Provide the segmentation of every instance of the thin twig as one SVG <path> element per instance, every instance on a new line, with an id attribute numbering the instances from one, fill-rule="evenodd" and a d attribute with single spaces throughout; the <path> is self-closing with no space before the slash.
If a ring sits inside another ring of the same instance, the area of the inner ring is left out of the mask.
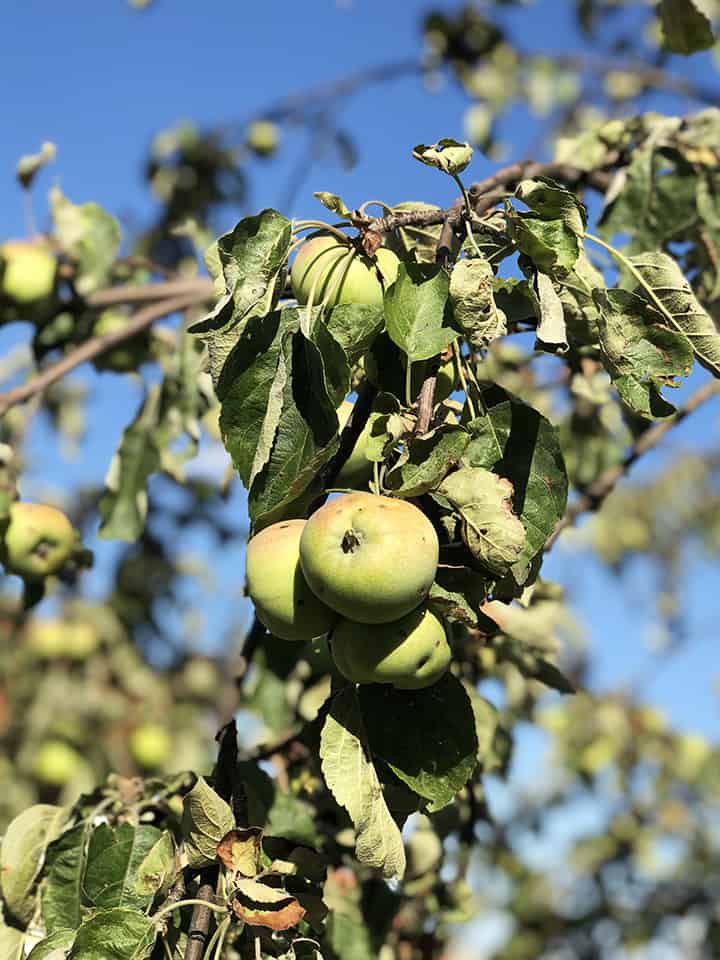
<path id="1" fill-rule="evenodd" d="M 607 468 L 568 508 L 545 543 L 544 550 L 548 551 L 554 544 L 563 530 L 574 524 L 578 517 L 585 512 L 597 510 L 619 481 L 643 454 L 655 447 L 669 431 L 707 401 L 720 392 L 720 382 L 711 380 L 695 391 L 677 411 L 674 417 L 656 424 L 641 435 L 626 456 L 620 463 Z"/>
<path id="2" fill-rule="evenodd" d="M 198 296 L 186 294 L 163 300 L 137 312 L 122 329 L 91 338 L 60 360 L 45 369 L 27 382 L 5 393 L 0 395 L 0 417 L 4 415 L 11 407 L 41 393 L 81 364 L 97 357 L 110 348 L 130 338 L 148 327 L 158 319 L 198 304 Z"/>

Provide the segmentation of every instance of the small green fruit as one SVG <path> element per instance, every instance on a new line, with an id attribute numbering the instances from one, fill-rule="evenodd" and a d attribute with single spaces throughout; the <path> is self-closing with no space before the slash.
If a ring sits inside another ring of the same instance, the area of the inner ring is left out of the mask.
<path id="1" fill-rule="evenodd" d="M 367 489 L 368 484 L 373 475 L 373 464 L 367 457 L 365 453 L 368 441 L 371 437 L 372 423 L 370 418 L 365 425 L 350 455 L 344 464 L 336 479 L 335 486 L 340 487 L 345 487 L 358 490 Z M 340 432 L 344 429 L 355 404 L 345 399 L 337 412 Z"/>
<path id="2" fill-rule="evenodd" d="M 140 364 L 146 359 L 150 341 L 149 332 L 143 331 L 107 350 L 94 359 L 93 363 L 96 369 L 102 371 L 107 370 L 119 373 L 125 373 L 137 370 Z M 102 312 L 93 327 L 93 336 L 99 336 L 123 329 L 129 321 L 129 316 L 121 310 L 109 309 Z"/>
<path id="3" fill-rule="evenodd" d="M 307 241 L 299 249 L 291 267 L 291 282 L 294 293 L 300 304 L 306 304 L 312 295 L 313 303 L 318 304 L 322 302 L 331 307 L 341 303 L 350 303 L 382 306 L 384 292 L 396 278 L 400 261 L 392 251 L 382 248 L 378 250 L 374 260 L 363 255 L 350 241 L 343 243 L 333 235 L 320 235 Z"/>
<path id="4" fill-rule="evenodd" d="M 359 492 L 331 499 L 307 521 L 300 540 L 300 563 L 310 589 L 327 605 L 348 619 L 364 623 L 387 623 L 398 619 L 417 607 L 425 598 L 433 581 L 438 564 L 439 544 L 435 529 L 421 510 L 406 501 Z"/>
<path id="5" fill-rule="evenodd" d="M 129 750 L 136 763 L 144 769 L 152 769 L 160 767 L 169 757 L 172 749 L 172 739 L 166 728 L 158 724 L 146 723 L 136 728 L 132 733 L 129 740 Z"/>
<path id="6" fill-rule="evenodd" d="M 78 661 L 85 661 L 97 650 L 99 638 L 95 627 L 85 622 L 75 622 L 56 619 L 37 619 L 30 623 L 26 632 L 27 645 L 37 656 L 50 659 L 62 657 Z"/>
<path id="7" fill-rule="evenodd" d="M 280 137 L 278 127 L 273 123 L 269 121 L 257 121 L 250 124 L 247 131 L 246 139 L 246 143 L 249 149 L 259 156 L 266 157 L 274 153 L 278 146 Z"/>
<path id="8" fill-rule="evenodd" d="M 58 573 L 68 561 L 79 541 L 77 533 L 64 513 L 48 505 L 15 501 L 10 507 L 8 524 L 5 534 L 2 552 L 2 560 L 7 572 L 18 575 L 28 580 L 36 580 Z"/>
<path id="9" fill-rule="evenodd" d="M 247 591 L 253 601 L 258 618 L 270 632 L 282 639 L 306 642 L 327 633 L 338 617 L 312 593 L 303 575 L 299 560 L 299 543 L 307 521 L 300 519 L 277 522 L 264 529 L 248 542 L 246 558 Z"/>
<path id="10" fill-rule="evenodd" d="M 39 244 L 25 241 L 10 241 L 0 247 L 0 257 L 2 261 L 2 271 L 0 277 L 0 290 L 4 296 L 19 305 L 28 305 L 42 301 L 49 297 L 54 288 L 57 268 L 56 258 L 47 248 Z"/>
<path id="11" fill-rule="evenodd" d="M 332 655 L 339 670 L 350 681 L 356 683 L 389 683 L 399 689 L 420 689 L 434 684 L 446 671 L 452 656 L 443 624 L 428 608 L 422 607 L 393 622 L 370 626 L 344 619 L 336 626 L 331 638 Z"/>
<path id="12" fill-rule="evenodd" d="M 34 758 L 33 765 L 33 772 L 38 781 L 49 786 L 59 788 L 65 786 L 79 771 L 83 763 L 81 755 L 72 747 L 60 740 L 48 740 L 40 746 Z"/>

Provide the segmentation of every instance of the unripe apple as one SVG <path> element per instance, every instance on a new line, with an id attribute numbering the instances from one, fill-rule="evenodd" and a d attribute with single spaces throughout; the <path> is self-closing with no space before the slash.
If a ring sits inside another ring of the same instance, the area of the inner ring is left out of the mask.
<path id="1" fill-rule="evenodd" d="M 256 155 L 264 157 L 271 155 L 277 149 L 280 137 L 278 127 L 273 123 L 269 121 L 256 121 L 249 125 L 246 136 L 246 144 Z"/>
<path id="2" fill-rule="evenodd" d="M 110 348 L 95 358 L 93 364 L 97 370 L 108 370 L 119 373 L 124 373 L 136 370 L 141 363 L 146 359 L 149 345 L 149 335 L 147 331 L 143 331 Z M 123 310 L 107 309 L 102 312 L 93 327 L 93 336 L 99 336 L 120 330 L 126 326 L 130 318 Z"/>
<path id="3" fill-rule="evenodd" d="M 66 785 L 79 771 L 83 763 L 81 755 L 72 747 L 63 741 L 59 740 L 47 740 L 39 747 L 33 761 L 33 772 L 38 781 L 49 786 L 58 788 Z"/>
<path id="4" fill-rule="evenodd" d="M 132 757 L 139 766 L 145 769 L 153 769 L 161 766 L 169 758 L 172 748 L 172 739 L 165 727 L 154 723 L 146 723 L 136 728 L 130 736 L 128 747 Z"/>
<path id="5" fill-rule="evenodd" d="M 372 420 L 368 419 L 350 455 L 343 465 L 335 481 L 335 486 L 357 489 L 366 489 L 373 474 L 373 462 L 367 459 L 365 452 L 372 428 Z M 345 400 L 337 411 L 340 432 L 344 429 L 354 405 L 351 401 Z"/>
<path id="6" fill-rule="evenodd" d="M 60 657 L 81 661 L 85 660 L 94 653 L 98 646 L 99 640 L 96 628 L 91 623 L 66 621 L 55 619 L 36 619 L 29 624 L 26 633 L 28 647 L 38 656 L 50 659 Z"/>
<path id="7" fill-rule="evenodd" d="M 363 623 L 387 623 L 398 619 L 417 607 L 426 596 L 434 579 L 438 563 L 439 545 L 435 529 L 422 511 L 406 501 L 359 492 L 331 499 L 306 522 L 300 541 L 300 563 L 310 589 L 327 605 L 349 619 Z"/>
<path id="8" fill-rule="evenodd" d="M 346 619 L 340 621 L 331 635 L 331 651 L 339 671 L 350 681 L 356 683 L 389 683 L 399 689 L 419 689 L 432 685 L 445 673 L 450 661 L 451 653 L 443 624 L 427 607 L 423 606 L 393 622 L 369 626 Z"/>
<path id="9" fill-rule="evenodd" d="M 28 580 L 39 579 L 59 572 L 72 554 L 78 542 L 78 535 L 66 515 L 50 505 L 22 502 L 16 502 L 10 505 L 9 521 L 5 534 L 2 552 L 2 561 L 7 572 L 19 575 Z"/>
<path id="10" fill-rule="evenodd" d="M 327 633 L 337 618 L 336 614 L 317 598 L 310 589 L 301 570 L 299 559 L 299 544 L 306 522 L 300 518 L 276 523 L 264 529 L 248 542 L 246 557 L 247 590 L 254 604 L 257 617 L 270 632 L 281 639 L 305 642 Z"/>
<path id="11" fill-rule="evenodd" d="M 422 876 L 436 869 L 442 860 L 443 852 L 443 843 L 432 828 L 426 817 L 422 819 L 427 822 L 421 824 L 410 837 L 406 843 L 407 877 L 412 878 Z"/>
<path id="12" fill-rule="evenodd" d="M 36 243 L 25 241 L 9 241 L 0 247 L 0 257 L 2 264 L 0 275 L 0 290 L 4 296 L 20 305 L 28 305 L 47 299 L 54 289 L 57 266 L 56 257 L 45 247 Z"/>
<path id="13" fill-rule="evenodd" d="M 349 240 L 346 244 L 333 235 L 319 235 L 307 241 L 299 249 L 291 267 L 291 282 L 294 293 L 300 304 L 307 304 L 312 292 L 313 304 L 324 302 L 330 307 L 343 303 L 350 303 L 382 306 L 384 292 L 396 279 L 400 261 L 392 251 L 382 248 L 378 249 L 374 260 L 365 256 Z"/>

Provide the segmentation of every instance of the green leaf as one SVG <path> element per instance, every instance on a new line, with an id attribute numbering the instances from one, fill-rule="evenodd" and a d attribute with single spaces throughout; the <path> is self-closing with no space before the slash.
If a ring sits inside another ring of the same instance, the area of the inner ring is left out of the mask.
<path id="1" fill-rule="evenodd" d="M 516 188 L 514 195 L 544 220 L 562 220 L 577 237 L 583 237 L 587 223 L 587 211 L 584 205 L 575 194 L 550 178 L 538 177 L 521 181 Z"/>
<path id="2" fill-rule="evenodd" d="M 10 822 L 2 839 L 0 850 L 0 887 L 5 905 L 15 919 L 26 926 L 32 918 L 35 908 L 36 895 L 34 890 L 35 882 L 42 867 L 47 846 L 58 837 L 67 817 L 67 809 L 47 804 L 37 804 L 26 809 Z"/>
<path id="3" fill-rule="evenodd" d="M 381 307 L 363 304 L 339 304 L 324 315 L 324 321 L 328 331 L 342 348 L 349 362 L 353 363 L 366 353 L 384 326 L 384 315 Z"/>
<path id="4" fill-rule="evenodd" d="M 182 832 L 185 843 L 185 850 L 190 866 L 199 868 L 212 865 L 217 861 L 217 846 L 223 838 L 236 825 L 231 807 L 208 784 L 203 778 L 199 777 L 197 782 L 183 800 Z"/>
<path id="5" fill-rule="evenodd" d="M 567 501 L 568 480 L 556 430 L 543 415 L 494 384 L 480 387 L 477 408 L 485 412 L 465 425 L 473 435 L 462 459 L 463 466 L 484 467 L 510 480 L 514 489 L 513 504 L 516 515 L 520 517 L 526 530 L 525 546 L 519 561 L 513 566 L 512 573 L 518 583 L 523 584 L 530 573 L 530 561 L 543 547 L 545 541 L 564 512 Z"/>
<path id="6" fill-rule="evenodd" d="M 344 218 L 350 216 L 351 211 L 339 196 L 325 191 L 314 192 L 313 196 L 325 207 L 339 216 Z"/>
<path id="7" fill-rule="evenodd" d="M 54 143 L 47 141 L 42 144 L 41 149 L 38 153 L 22 156 L 16 166 L 16 176 L 21 186 L 26 189 L 30 188 L 38 172 L 46 165 L 54 160 L 56 153 L 56 147 Z"/>
<path id="8" fill-rule="evenodd" d="M 660 0 L 658 10 L 663 32 L 663 45 L 672 52 L 687 55 L 712 47 L 715 41 L 711 22 L 696 0 Z"/>
<path id="9" fill-rule="evenodd" d="M 674 407 L 660 395 L 661 386 L 676 386 L 675 378 L 687 375 L 692 367 L 693 353 L 691 344 L 687 337 L 667 328 L 663 315 L 637 295 L 621 289 L 595 290 L 595 301 L 600 311 L 600 345 L 605 358 L 605 365 L 621 398 L 635 412 L 649 419 L 663 418 L 674 413 Z"/>
<path id="10" fill-rule="evenodd" d="M 449 501 L 462 517 L 462 537 L 471 553 L 492 573 L 499 577 L 504 577 L 523 554 L 526 536 L 522 521 L 514 514 L 511 502 L 513 491 L 512 482 L 483 468 L 465 467 L 446 477 L 437 492 Z"/>
<path id="11" fill-rule="evenodd" d="M 438 567 L 435 578 L 428 595 L 428 602 L 432 609 L 447 619 L 456 620 L 474 627 L 478 622 L 477 611 L 486 598 L 487 581 L 478 571 L 462 565 L 451 565 L 441 563 Z"/>
<path id="12" fill-rule="evenodd" d="M 43 921 L 48 934 L 52 934 L 58 930 L 76 929 L 82 920 L 82 899 L 81 892 L 84 867 L 84 854 L 88 828 L 83 823 L 63 834 L 48 847 L 43 875 L 44 883 L 41 894 L 41 904 Z"/>
<path id="13" fill-rule="evenodd" d="M 480 696 L 470 683 L 464 681 L 463 686 L 469 698 L 474 716 L 475 729 L 478 747 L 477 752 L 478 761 L 484 774 L 502 768 L 504 760 L 502 742 L 496 744 L 499 725 L 499 713 L 492 703 Z"/>
<path id="14" fill-rule="evenodd" d="M 544 220 L 533 214 L 520 213 L 510 210 L 508 216 L 511 235 L 521 252 L 531 259 L 538 269 L 544 273 L 562 274 L 572 269 L 581 252 L 581 245 L 576 233 L 568 227 L 565 221 L 560 219 Z"/>
<path id="15" fill-rule="evenodd" d="M 121 234 L 117 220 L 96 204 L 91 202 L 76 206 L 62 194 L 58 187 L 53 187 L 50 192 L 50 204 L 54 227 L 54 235 L 64 253 L 75 263 L 77 270 L 74 280 L 75 289 L 84 296 L 106 284 L 120 246 Z"/>
<path id="16" fill-rule="evenodd" d="M 394 773 L 416 793 L 427 800 L 431 810 L 437 810 L 449 803 L 467 782 L 477 764 L 477 742 L 471 704 L 461 682 L 449 673 L 431 687 L 414 691 L 400 691 L 388 685 L 362 686 L 358 688 L 359 703 L 372 752 L 386 762 Z"/>
<path id="17" fill-rule="evenodd" d="M 158 444 L 159 436 L 157 431 L 162 387 L 156 385 L 149 388 L 140 410 L 135 419 L 125 430 L 119 447 L 111 462 L 105 481 L 105 491 L 99 503 L 99 511 L 102 518 L 99 534 L 103 539 L 117 539 L 129 542 L 136 541 L 144 529 L 148 506 L 147 479 L 160 468 L 161 456 Z"/>
<path id="18" fill-rule="evenodd" d="M 430 145 L 420 144 L 414 147 L 412 153 L 413 157 L 426 165 L 432 166 L 452 176 L 458 175 L 468 166 L 472 159 L 473 150 L 469 143 L 457 141 L 451 138 L 442 138 L 436 143 Z"/>
<path id="19" fill-rule="evenodd" d="M 720 377 L 720 336 L 710 315 L 700 304 L 677 262 L 666 253 L 652 252 L 632 257 L 630 261 L 645 283 L 635 291 L 664 314 L 668 323 L 688 339 L 699 362 L 716 377 Z"/>
<path id="20" fill-rule="evenodd" d="M 387 331 L 394 343 L 413 361 L 428 359 L 441 353 L 458 334 L 447 325 L 449 285 L 447 274 L 438 266 L 421 264 L 401 263 L 396 280 L 385 293 L 384 304 Z"/>
<path id="21" fill-rule="evenodd" d="M 138 894 L 136 887 L 140 865 L 161 835 L 157 828 L 147 825 L 134 826 L 126 822 L 114 828 L 107 824 L 100 824 L 92 833 L 88 847 L 83 886 L 84 899 L 94 908 L 109 909 L 113 907 L 133 907 L 141 910 L 147 908 L 153 897 Z"/>
<path id="22" fill-rule="evenodd" d="M 151 902 L 157 894 L 166 894 L 176 876 L 176 851 L 173 835 L 165 829 L 137 866 L 134 888 L 135 893 L 142 898 L 148 898 Z"/>
<path id="23" fill-rule="evenodd" d="M 101 911 L 95 914 L 80 927 L 67 960 L 147 960 L 156 940 L 157 932 L 152 920 L 140 912 L 127 908 L 118 907 L 113 909 Z"/>
<path id="24" fill-rule="evenodd" d="M 336 409 L 349 386 L 349 370 L 340 347 L 318 323 L 308 337 L 299 331 L 287 335 L 282 342 L 281 353 L 284 375 L 280 415 L 269 458 L 250 487 L 249 510 L 253 525 L 264 524 L 280 518 L 283 509 L 304 492 L 319 470 L 334 455 L 339 442 Z"/>
<path id="25" fill-rule="evenodd" d="M 67 954 L 72 946 L 76 935 L 76 930 L 59 930 L 50 936 L 45 938 L 33 948 L 26 960 L 66 960 Z M 2 939 L 0 935 L 0 947 Z M 0 953 L 4 957 L 5 953 Z"/>
<path id="26" fill-rule="evenodd" d="M 208 268 L 214 280 L 217 299 L 215 306 L 207 318 L 193 325 L 191 332 L 199 335 L 207 342 L 210 362 L 210 371 L 215 385 L 219 383 L 225 361 L 241 335 L 248 320 L 254 316 L 263 316 L 271 311 L 279 294 L 279 281 L 289 253 L 292 231 L 290 222 L 275 210 L 265 209 L 260 214 L 242 219 L 232 231 L 220 237 L 206 255 Z"/>
<path id="27" fill-rule="evenodd" d="M 532 270 L 532 281 L 527 285 L 534 302 L 538 324 L 536 332 L 536 349 L 545 349 L 551 352 L 567 352 L 568 344 L 563 304 L 550 276 L 542 272 Z"/>
<path id="28" fill-rule="evenodd" d="M 356 855 L 360 862 L 381 869 L 385 878 L 402 877 L 405 870 L 405 854 L 400 832 L 387 807 L 377 773 L 369 755 L 365 731 L 355 688 L 348 686 L 334 697 L 321 733 L 320 750 L 322 770 L 328 787 L 338 803 L 348 811 L 356 831 Z"/>
<path id="29" fill-rule="evenodd" d="M 602 275 L 593 265 L 583 252 L 578 258 L 573 268 L 562 280 L 557 290 L 562 304 L 568 340 L 576 347 L 596 344 L 598 340 L 598 321 L 599 313 L 593 297 L 593 291 L 598 288 L 605 289 L 605 283 Z"/>
<path id="30" fill-rule="evenodd" d="M 486 346 L 494 340 L 507 334 L 507 320 L 505 314 L 496 306 L 493 290 L 494 273 L 487 259 L 475 257 L 458 260 L 450 274 L 449 294 L 455 321 L 472 346 L 479 349 Z"/>
<path id="31" fill-rule="evenodd" d="M 469 435 L 462 427 L 455 425 L 443 424 L 424 435 L 411 438 L 397 463 L 387 475 L 386 482 L 388 488 L 394 490 L 397 495 L 403 497 L 417 497 L 437 486 L 449 470 L 456 466 L 469 440 Z"/>

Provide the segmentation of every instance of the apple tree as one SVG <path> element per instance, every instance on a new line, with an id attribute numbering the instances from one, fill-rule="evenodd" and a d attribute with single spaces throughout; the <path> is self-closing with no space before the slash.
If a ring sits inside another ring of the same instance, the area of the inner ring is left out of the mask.
<path id="1" fill-rule="evenodd" d="M 699 447 L 636 479 L 627 474 L 676 427 L 719 395 L 720 115 L 718 93 L 667 67 L 671 53 L 689 55 L 713 46 L 712 17 L 699 2 L 665 0 L 645 11 L 648 41 L 620 37 L 609 55 L 599 43 L 622 3 L 577 3 L 588 51 L 551 58 L 528 52 L 502 18 L 504 2 L 427 15 L 423 57 L 342 80 L 332 97 L 409 72 L 448 76 L 468 93 L 467 138 L 392 145 L 405 162 L 426 167 L 426 198 L 389 203 L 316 191 L 318 217 L 299 221 L 272 207 L 233 217 L 254 167 L 282 150 L 285 125 L 320 129 L 345 155 L 354 149 L 322 90 L 275 105 L 249 120 L 238 145 L 226 132 L 181 127 L 157 137 L 146 168 L 161 201 L 153 224 L 130 239 L 103 205 L 49 191 L 49 231 L 0 246 L 0 323 L 23 332 L 3 362 L 0 401 L 0 555 L 6 578 L 0 596 L 1 956 L 10 960 L 222 960 L 276 958 L 419 960 L 463 955 L 452 943 L 460 925 L 481 939 L 500 914 L 507 922 L 483 955 L 500 958 L 611 957 L 664 944 L 673 956 L 712 957 L 720 947 L 717 811 L 720 753 L 704 737 L 680 731 L 633 689 L 599 690 L 562 585 L 546 575 L 547 556 L 568 543 L 622 576 L 632 555 L 645 553 L 662 586 L 657 598 L 668 630 L 682 633 L 682 567 L 689 544 L 716 558 L 720 542 L 717 450 Z M 98 383 L 141 383 L 143 394 L 98 490 L 78 483 L 58 504 L 32 501 L 24 492 L 34 418 L 41 414 L 64 443 L 79 445 L 94 403 L 70 374 L 91 363 Z M 538 113 L 550 147 L 476 178 L 477 150 L 496 151 L 508 112 L 521 102 Z M 212 655 L 191 640 L 217 600 L 211 567 L 228 568 L 254 605 L 247 628 L 228 598 L 227 636 Z M 512 780 L 518 744 L 527 729 L 541 730 L 553 750 L 535 790 L 520 790 Z M 659 89 L 693 97 L 705 105 L 680 117 L 642 110 L 645 94 Z M 16 167 L 20 190 L 33 190 L 55 151 L 49 144 Z M 557 824 L 591 802 L 598 813 L 593 828 L 555 840 Z M 192 472 L 193 459 L 207 446 L 223 451 L 224 475 L 209 481 Z M 206 565 L 190 563 L 181 546 L 189 535 L 213 539 Z M 443 177 L 458 191 L 450 207 L 434 202 Z M 545 846 L 546 868 L 528 853 L 531 838 Z M 512 799 L 494 808 L 498 783 Z"/>

